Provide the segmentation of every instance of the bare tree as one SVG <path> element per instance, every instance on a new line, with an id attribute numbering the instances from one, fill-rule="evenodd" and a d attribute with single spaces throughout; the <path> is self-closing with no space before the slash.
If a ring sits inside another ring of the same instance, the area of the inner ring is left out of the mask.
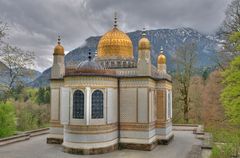
<path id="1" fill-rule="evenodd" d="M 20 81 L 21 83 L 21 79 L 24 75 L 28 75 L 26 73 L 26 68 L 34 65 L 34 54 L 33 52 L 25 51 L 19 48 L 10 46 L 11 45 L 7 44 L 1 49 L 0 60 L 5 66 L 5 68 L 0 72 L 2 77 L 1 78 L 1 83 L 2 83 L 0 88 L 5 94 L 5 99 L 8 99 L 9 96 L 13 87 L 17 85 Z"/>
<path id="2" fill-rule="evenodd" d="M 223 87 L 222 82 L 222 76 L 220 71 L 218 70 L 212 71 L 208 78 L 206 84 L 202 92 L 203 99 L 202 97 L 203 102 L 202 107 L 202 119 L 205 125 L 212 125 L 216 124 L 221 125 L 226 120 L 226 116 L 224 114 L 224 110 L 223 106 L 220 101 L 220 94 L 222 90 Z"/>
<path id="3" fill-rule="evenodd" d="M 2 22 L 1 20 L 0 23 L 0 46 L 1 46 L 3 42 L 2 39 L 6 36 L 6 32 L 8 28 L 7 24 Z"/>
<path id="4" fill-rule="evenodd" d="M 235 32 L 239 31 L 240 27 L 240 0 L 233 0 L 229 6 L 228 7 L 225 14 L 226 14 L 226 18 L 224 19 L 222 27 L 220 29 L 220 34 L 221 34 L 227 37 L 233 32 Z"/>
<path id="5" fill-rule="evenodd" d="M 190 104 L 189 90 L 191 79 L 191 78 L 193 75 L 195 67 L 197 53 L 196 52 L 196 44 L 192 43 L 188 43 L 178 48 L 176 52 L 175 60 L 176 68 L 176 72 L 174 78 L 178 83 L 178 88 L 177 90 L 180 95 L 179 99 L 183 104 L 183 109 L 182 107 L 184 118 L 184 122 L 187 123 L 189 122 L 189 118 Z"/>
<path id="6" fill-rule="evenodd" d="M 220 28 L 218 32 L 219 37 L 224 40 L 221 40 L 221 43 L 223 47 L 217 52 L 216 57 L 214 60 L 219 67 L 220 68 L 224 70 L 225 68 L 232 59 L 237 56 L 240 55 L 240 52 L 235 49 L 234 45 L 230 42 L 229 41 L 229 36 L 234 32 L 239 32 L 240 30 L 240 0 L 233 0 L 229 6 L 228 7 L 225 13 L 226 16 L 221 27 Z"/>
<path id="7" fill-rule="evenodd" d="M 204 87 L 204 80 L 202 76 L 195 75 L 192 77 L 191 78 L 189 90 L 189 97 L 191 101 L 189 104 L 191 110 L 189 112 L 189 119 L 191 119 L 191 122 L 194 123 L 198 123 L 196 124 L 202 123 L 202 117 L 201 113 L 202 109 L 202 98 Z"/>

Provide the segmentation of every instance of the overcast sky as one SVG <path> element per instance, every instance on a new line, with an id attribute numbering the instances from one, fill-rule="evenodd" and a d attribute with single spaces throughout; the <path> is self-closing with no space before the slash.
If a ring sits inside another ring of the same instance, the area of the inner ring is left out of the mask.
<path id="1" fill-rule="evenodd" d="M 35 69 L 42 71 L 51 66 L 53 49 L 56 44 L 57 36 L 62 35 L 62 43 L 67 52 L 77 47 L 82 45 L 87 37 L 101 35 L 112 27 L 114 11 L 117 11 L 119 19 L 119 27 L 126 32 L 139 30 L 145 27 L 148 29 L 167 28 L 190 27 L 204 33 L 213 33 L 218 28 L 225 16 L 224 13 L 231 0 L 0 0 L 0 19 L 5 22 L 10 26 L 8 41 L 12 44 L 27 50 L 34 51 L 36 56 L 36 62 Z"/>

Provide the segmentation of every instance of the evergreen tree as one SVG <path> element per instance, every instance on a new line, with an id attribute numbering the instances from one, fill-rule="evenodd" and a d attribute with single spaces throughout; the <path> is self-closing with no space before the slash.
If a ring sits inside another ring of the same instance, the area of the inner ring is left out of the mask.
<path id="1" fill-rule="evenodd" d="M 41 104 L 49 104 L 50 102 L 50 87 L 44 88 L 40 87 L 38 90 L 36 98 L 36 102 L 40 105 Z"/>
<path id="2" fill-rule="evenodd" d="M 45 101 L 45 93 L 44 95 L 45 91 L 44 88 L 40 87 L 37 93 L 37 96 L 36 101 L 39 105 L 44 103 Z"/>
<path id="3" fill-rule="evenodd" d="M 45 103 L 48 104 L 50 103 L 50 87 L 47 87 L 45 90 L 45 97 L 44 95 L 45 99 Z"/>

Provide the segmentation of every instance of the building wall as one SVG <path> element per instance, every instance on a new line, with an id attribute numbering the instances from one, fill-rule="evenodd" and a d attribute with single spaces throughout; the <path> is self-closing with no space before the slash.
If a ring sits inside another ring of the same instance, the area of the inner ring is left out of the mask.
<path id="1" fill-rule="evenodd" d="M 123 78 L 119 79 L 119 90 L 118 87 L 118 79 L 113 77 L 82 76 L 74 77 L 65 77 L 64 80 L 51 82 L 51 111 L 51 120 L 56 125 L 51 127 L 51 134 L 62 133 L 64 130 L 64 137 L 63 146 L 66 148 L 84 148 L 88 149 L 100 147 L 114 146 L 119 140 L 121 144 L 137 144 L 146 146 L 154 144 L 154 142 L 160 139 L 166 139 L 170 137 L 172 133 L 171 114 L 169 114 L 167 97 L 171 92 L 171 83 L 167 81 L 156 81 L 148 77 L 134 78 Z M 103 92 L 104 100 L 104 117 L 100 119 L 91 119 L 91 100 L 92 94 L 95 90 L 99 90 Z M 84 119 L 73 119 L 73 95 L 76 90 L 81 90 L 84 94 Z M 118 104 L 119 102 L 120 114 L 120 126 L 118 124 Z M 64 125 L 64 129 L 63 131 L 62 125 Z M 59 127 L 56 126 L 58 123 Z"/>
<path id="2" fill-rule="evenodd" d="M 99 147 L 103 147 L 114 146 L 118 141 L 118 133 L 117 129 L 118 127 L 117 123 L 118 119 L 117 105 L 118 101 L 118 95 L 117 86 L 118 82 L 116 78 L 108 77 L 95 77 L 89 76 L 82 77 L 68 77 L 64 79 L 64 85 L 65 89 L 68 89 L 69 95 L 69 112 L 65 112 L 68 110 L 64 110 L 61 112 L 64 118 L 69 118 L 69 121 L 64 121 L 64 139 L 63 146 L 66 148 L 79 148 L 90 149 Z M 95 119 L 91 119 L 92 105 L 92 93 L 97 90 L 100 90 L 103 94 L 103 118 Z M 76 90 L 81 90 L 84 94 L 84 119 L 77 119 L 73 118 L 73 95 Z M 64 104 L 60 106 L 65 106 Z"/>
<path id="3" fill-rule="evenodd" d="M 154 90 L 156 85 L 155 81 L 147 77 L 141 78 L 124 78 L 120 80 L 120 142 L 124 144 L 151 144 L 156 141 L 155 134 L 155 120 L 154 118 L 155 114 L 154 110 L 156 105 L 155 106 L 154 95 L 155 95 Z"/>
<path id="4" fill-rule="evenodd" d="M 51 102 L 50 100 L 51 107 L 50 128 L 50 132 L 48 136 L 49 143 L 51 143 L 52 139 L 55 142 L 62 142 L 63 136 L 63 127 L 60 122 L 60 89 L 63 85 L 63 80 L 52 80 L 50 84 L 51 94 Z"/>

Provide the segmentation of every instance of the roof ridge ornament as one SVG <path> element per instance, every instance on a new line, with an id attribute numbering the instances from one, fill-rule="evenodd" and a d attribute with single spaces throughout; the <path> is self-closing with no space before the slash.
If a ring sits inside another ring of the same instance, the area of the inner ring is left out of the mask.
<path id="1" fill-rule="evenodd" d="M 88 56 L 88 60 L 91 61 L 91 57 L 92 59 L 91 54 L 91 49 L 87 50 L 89 51 Z"/>
<path id="2" fill-rule="evenodd" d="M 145 37 L 146 37 L 146 28 L 144 27 L 142 31 L 142 36 Z"/>
<path id="3" fill-rule="evenodd" d="M 57 42 L 60 46 L 61 42 L 61 38 L 59 34 L 58 38 L 58 42 Z"/>

